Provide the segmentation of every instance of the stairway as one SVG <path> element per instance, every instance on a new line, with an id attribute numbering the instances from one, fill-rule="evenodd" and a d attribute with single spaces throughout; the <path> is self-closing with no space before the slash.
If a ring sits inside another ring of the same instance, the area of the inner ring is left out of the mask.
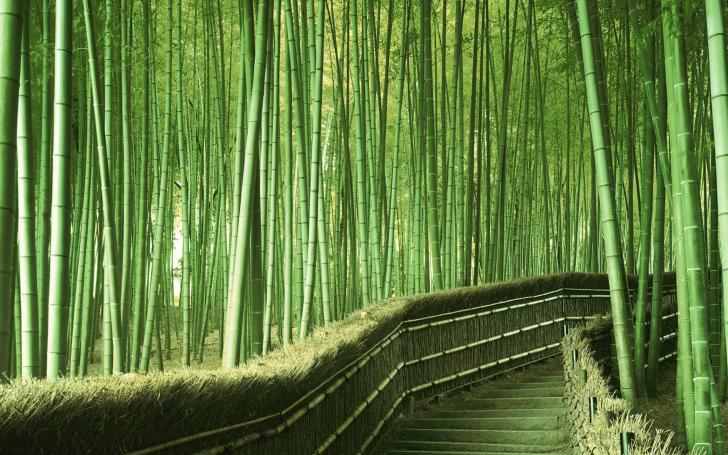
<path id="1" fill-rule="evenodd" d="M 374 452 L 377 455 L 405 455 L 424 454 L 468 455 L 479 454 L 499 455 L 530 454 L 548 454 L 553 455 L 570 453 L 567 434 L 559 426 L 565 411 L 562 400 L 564 383 L 559 358 L 535 365 L 522 372 L 487 383 L 468 392 L 463 392 L 420 407 L 412 414 L 400 418 Z"/>

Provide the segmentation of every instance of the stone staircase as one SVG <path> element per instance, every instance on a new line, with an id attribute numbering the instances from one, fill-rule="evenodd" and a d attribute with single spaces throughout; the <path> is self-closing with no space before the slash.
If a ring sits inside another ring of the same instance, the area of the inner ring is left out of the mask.
<path id="1" fill-rule="evenodd" d="M 562 399 L 564 382 L 559 358 L 535 365 L 522 372 L 490 382 L 466 392 L 462 392 L 419 407 L 414 412 L 400 418 L 373 453 L 380 455 L 405 455 L 424 454 L 468 455 L 479 454 L 499 455 L 528 454 L 571 454 L 568 444 L 568 437 L 561 427 L 565 410 Z"/>

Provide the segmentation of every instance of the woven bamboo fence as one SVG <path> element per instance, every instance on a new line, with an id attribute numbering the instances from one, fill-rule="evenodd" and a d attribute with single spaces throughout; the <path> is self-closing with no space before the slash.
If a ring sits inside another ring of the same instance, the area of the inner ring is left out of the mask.
<path id="1" fill-rule="evenodd" d="M 374 343 L 359 356 L 297 401 L 280 412 L 252 421 L 226 427 L 150 447 L 141 453 L 190 451 L 225 452 L 245 454 L 367 453 L 373 449 L 389 424 L 399 415 L 408 399 L 422 399 L 448 392 L 561 353 L 561 340 L 572 328 L 609 311 L 610 301 L 605 277 L 597 275 L 570 274 L 553 277 L 540 278 L 487 288 L 476 288 L 412 297 L 400 321 L 383 337 Z"/>
<path id="2" fill-rule="evenodd" d="M 597 318 L 585 327 L 579 327 L 563 339 L 562 352 L 566 383 L 564 399 L 567 408 L 566 421 L 572 444 L 576 452 L 586 454 L 608 454 L 624 452 L 623 444 L 630 443 L 628 453 L 646 453 L 658 455 L 671 455 L 678 452 L 671 444 L 672 433 L 653 428 L 649 419 L 629 409 L 627 403 L 617 396 L 618 385 L 616 361 L 614 351 L 611 320 L 607 318 Z M 664 289 L 663 298 L 659 359 L 661 363 L 676 356 L 677 324 L 676 297 L 675 288 L 671 286 Z M 649 322 L 646 326 L 646 334 L 650 331 Z"/>
<path id="3" fill-rule="evenodd" d="M 0 388 L 0 453 L 190 453 L 194 452 L 256 454 L 354 454 L 371 452 L 392 422 L 411 401 L 443 394 L 549 357 L 560 355 L 562 336 L 572 328 L 610 310 L 607 275 L 573 273 L 526 279 L 389 300 L 355 312 L 344 320 L 317 329 L 309 339 L 255 360 L 240 368 L 225 370 L 189 370 L 169 373 L 75 380 L 16 382 Z M 632 277 L 630 287 L 637 287 Z"/>

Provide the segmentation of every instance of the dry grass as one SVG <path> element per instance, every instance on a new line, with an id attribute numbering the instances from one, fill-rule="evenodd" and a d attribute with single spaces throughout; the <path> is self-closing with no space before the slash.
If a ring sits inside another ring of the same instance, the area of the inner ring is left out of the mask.
<path id="1" fill-rule="evenodd" d="M 363 317 L 358 314 L 324 328 L 317 329 L 308 340 L 251 361 L 239 369 L 182 369 L 161 373 L 156 372 L 145 375 L 129 374 L 118 377 L 94 377 L 81 380 L 67 379 L 56 381 L 16 381 L 0 389 L 0 453 L 117 453 L 158 443 L 183 435 L 244 421 L 279 411 L 356 357 L 381 334 L 382 329 L 391 328 L 401 320 L 407 301 L 396 300 L 372 306 Z"/>
<path id="2" fill-rule="evenodd" d="M 610 322 L 606 320 L 596 321 L 585 328 L 578 328 L 565 338 L 562 348 L 567 381 L 565 396 L 567 407 L 567 419 L 569 423 L 574 447 L 582 453 L 614 454 L 620 452 L 620 433 L 625 432 L 634 433 L 634 441 L 629 454 L 677 455 L 683 453 L 672 445 L 674 434 L 656 427 L 648 416 L 631 413 L 626 402 L 617 396 L 609 386 L 601 366 L 596 359 L 604 356 L 604 344 L 608 350 L 609 337 L 599 342 L 592 341 L 610 332 Z M 596 396 L 599 410 L 596 419 L 589 423 L 588 397 Z M 578 376 L 580 368 L 587 371 L 587 383 L 581 384 Z M 580 352 L 576 368 L 572 365 L 571 354 L 572 349 Z"/>
<path id="3" fill-rule="evenodd" d="M 514 298 L 537 295 L 562 288 L 606 289 L 606 275 L 586 274 L 564 274 L 410 297 L 381 302 L 331 325 L 317 328 L 308 339 L 249 362 L 240 368 L 226 370 L 214 368 L 174 368 L 174 362 L 162 373 L 154 372 L 147 375 L 128 374 L 120 377 L 91 377 L 83 380 L 65 379 L 57 381 L 15 381 L 0 388 L 0 453 L 116 453 L 149 446 L 191 434 L 278 413 L 364 353 L 406 319 L 414 319 L 470 308 Z M 217 354 L 205 356 L 216 366 Z M 348 397 L 342 396 L 335 399 L 346 401 Z M 371 416 L 379 421 L 381 415 Z M 212 337 L 208 342 L 214 347 Z"/>
<path id="4" fill-rule="evenodd" d="M 171 349 L 162 351 L 164 356 L 163 362 L 164 372 L 172 372 L 178 370 L 201 369 L 205 370 L 218 369 L 221 363 L 218 346 L 219 340 L 219 333 L 217 329 L 209 331 L 211 332 L 206 336 L 202 363 L 193 358 L 189 368 L 185 368 L 181 362 L 182 343 L 181 334 L 179 338 L 173 333 L 171 336 Z M 103 367 L 101 361 L 102 341 L 100 338 L 95 340 L 94 357 L 89 360 L 88 367 L 88 376 L 103 376 Z M 154 342 L 150 353 L 149 371 L 153 372 L 160 372 L 158 361 L 156 342 Z"/>

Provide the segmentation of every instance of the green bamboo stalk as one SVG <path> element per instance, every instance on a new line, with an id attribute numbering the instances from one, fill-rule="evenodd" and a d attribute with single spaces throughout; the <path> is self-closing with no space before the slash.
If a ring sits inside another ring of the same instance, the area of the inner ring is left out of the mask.
<path id="1" fill-rule="evenodd" d="M 84 0 L 84 14 L 87 43 L 87 50 L 89 65 L 89 76 L 91 83 L 91 90 L 94 103 L 94 112 L 97 152 L 97 161 L 99 168 L 99 180 L 102 203 L 104 254 L 106 289 L 103 297 L 108 300 L 108 312 L 110 333 L 113 350 L 113 374 L 121 374 L 124 370 L 124 348 L 121 337 L 121 313 L 119 299 L 119 278 L 117 272 L 117 244 L 112 194 L 106 145 L 105 126 L 102 120 L 103 103 L 98 89 L 99 81 L 96 71 L 96 53 L 94 45 L 95 40 L 91 9 L 88 0 Z"/>
<path id="2" fill-rule="evenodd" d="M 284 239 L 283 268 L 283 304 L 282 341 L 284 346 L 290 344 L 292 338 L 293 316 L 293 264 L 294 260 L 293 243 L 293 225 L 294 221 L 293 204 L 293 151 L 292 138 L 293 124 L 291 108 L 293 98 L 290 65 L 290 60 L 288 56 L 288 50 L 284 48 L 285 54 L 284 60 L 286 64 L 286 93 L 288 104 L 285 114 L 287 134 L 285 144 L 285 165 L 284 169 L 285 195 L 283 199 L 284 211 L 284 220 L 283 235 Z"/>
<path id="3" fill-rule="evenodd" d="M 687 284 L 685 261 L 685 253 L 682 214 L 682 185 L 672 185 L 672 229 L 675 258 L 676 281 L 678 306 L 678 349 L 677 358 L 681 388 L 682 407 L 684 416 L 680 420 L 684 425 L 684 433 L 686 437 L 687 447 L 693 447 L 695 440 L 695 398 L 693 376 L 691 337 L 691 327 L 689 315 L 689 292 Z M 674 69 L 674 43 L 670 37 L 673 17 L 667 2 L 662 4 L 663 8 L 663 38 L 666 93 L 670 127 L 668 132 L 670 143 L 677 143 L 677 128 L 673 126 L 677 117 L 675 112 Z M 671 168 L 677 165 L 676 161 L 671 161 Z M 678 431 L 683 432 L 682 428 Z"/>
<path id="4" fill-rule="evenodd" d="M 130 348 L 131 352 L 129 369 L 132 373 L 137 371 L 139 364 L 139 353 L 141 344 L 145 306 L 144 298 L 147 279 L 146 253 L 147 249 L 147 223 L 149 215 L 147 200 L 143 195 L 148 194 L 147 171 L 148 164 L 146 159 L 141 159 L 136 177 L 138 198 L 136 202 L 134 250 L 134 268 L 133 317 L 131 343 Z M 142 0 L 142 69 L 143 107 L 141 116 L 142 134 L 141 153 L 143 157 L 149 157 L 151 152 L 150 143 L 150 57 L 149 28 L 150 6 L 149 0 Z"/>
<path id="5" fill-rule="evenodd" d="M 162 294 L 160 283 L 162 268 L 164 241 L 164 229 L 167 216 L 168 199 L 168 172 L 171 143 L 172 91 L 172 44 L 173 14 L 172 2 L 168 2 L 167 9 L 167 49 L 165 95 L 165 122 L 161 158 L 158 200 L 156 210 L 156 220 L 154 225 L 151 273 L 149 283 L 143 346 L 140 364 L 140 371 L 147 374 L 149 367 L 152 339 L 155 334 L 155 325 L 157 337 L 161 323 L 161 308 L 160 301 Z M 161 346 L 158 347 L 158 355 L 161 351 Z"/>
<path id="6" fill-rule="evenodd" d="M 655 193 L 652 228 L 653 254 L 653 278 L 651 304 L 650 333 L 647 360 L 646 379 L 645 379 L 648 396 L 655 397 L 658 392 L 660 346 L 662 311 L 662 297 L 664 261 L 665 200 L 666 186 L 663 181 L 662 167 L 658 165 L 655 171 Z M 666 113 L 666 100 L 664 94 L 664 83 L 660 83 L 660 89 L 662 93 L 660 106 L 662 111 Z M 658 79 L 664 82 L 664 74 Z"/>
<path id="7" fill-rule="evenodd" d="M 132 306 L 132 267 L 133 233 L 134 227 L 133 223 L 132 184 L 132 167 L 133 167 L 130 112 L 131 108 L 131 98 L 129 56 L 131 44 L 129 40 L 128 21 L 128 0 L 121 0 L 120 9 L 120 56 L 121 68 L 120 75 L 121 97 L 120 101 L 121 107 L 123 171 L 123 193 L 122 197 L 123 213 L 123 236 L 121 240 L 122 257 L 120 291 L 120 299 L 122 307 L 121 322 L 123 342 L 126 347 L 129 337 L 129 322 Z"/>
<path id="8" fill-rule="evenodd" d="M 655 142 L 655 131 L 651 123 L 645 121 L 645 138 L 641 159 L 642 163 L 640 196 L 642 204 L 640 210 L 640 228 L 638 277 L 638 292 L 635 310 L 635 329 L 634 342 L 635 380 L 638 394 L 644 396 L 646 393 L 645 360 L 645 339 L 649 277 L 649 269 L 653 194 L 653 179 L 655 158 L 654 154 Z M 646 79 L 654 80 L 654 40 L 648 48 Z"/>
<path id="9" fill-rule="evenodd" d="M 695 393 L 695 448 L 713 454 L 713 416 L 711 412 L 711 391 L 714 387 L 708 342 L 707 289 L 706 259 L 700 200 L 691 130 L 687 86 L 687 70 L 682 25 L 675 6 L 670 5 L 673 9 L 669 27 L 673 50 L 673 78 L 675 125 L 678 140 L 675 145 L 672 174 L 673 181 L 681 185 L 682 197 L 682 226 L 684 238 L 685 263 L 690 303 L 690 321 Z"/>
<path id="10" fill-rule="evenodd" d="M 3 37 L 0 41 L 0 237 L 5 243 L 4 248 L 5 252 L 0 260 L 0 374 L 10 374 L 11 324 L 14 301 L 13 292 L 15 281 L 15 258 L 13 253 L 15 245 L 16 193 L 17 180 L 16 175 L 18 111 L 20 79 L 21 53 L 23 30 L 24 5 L 22 1 L 5 0 L 0 3 L 0 27 Z"/>
<path id="11" fill-rule="evenodd" d="M 36 255 L 38 271 L 38 326 L 39 330 L 40 370 L 41 376 L 45 375 L 46 364 L 48 299 L 49 247 L 49 211 L 51 171 L 51 147 L 52 123 L 51 100 L 53 96 L 51 85 L 51 61 L 50 54 L 51 46 L 50 42 L 51 26 L 50 0 L 43 0 L 41 10 L 42 23 L 41 40 L 42 63 L 41 86 L 41 137 L 39 151 L 39 158 L 37 202 L 37 224 L 36 243 L 37 251 Z"/>
<path id="12" fill-rule="evenodd" d="M 55 76 L 54 93 L 53 168 L 51 211 L 51 222 L 48 315 L 47 378 L 54 379 L 66 374 L 66 367 L 68 304 L 68 297 L 70 278 L 68 258 L 70 243 L 70 184 L 72 140 L 71 133 L 72 109 L 72 65 L 71 61 L 72 45 L 72 6 L 69 0 L 58 0 L 56 4 Z"/>
<path id="13" fill-rule="evenodd" d="M 182 359 L 182 366 L 190 367 L 191 347 L 191 320 L 190 316 L 191 300 L 191 284 L 191 263 L 190 240 L 191 234 L 190 221 L 190 202 L 188 184 L 187 152 L 184 133 L 183 102 L 182 88 L 183 82 L 182 9 L 182 0 L 177 1 L 177 43 L 178 47 L 177 58 L 177 83 L 176 87 L 177 129 L 177 144 L 180 173 L 180 192 L 182 211 L 182 229 L 183 245 L 182 272 L 180 294 L 180 305 L 183 320 Z"/>
<path id="14" fill-rule="evenodd" d="M 34 236 L 35 217 L 34 172 L 31 115 L 32 110 L 30 80 L 30 35 L 29 6 L 26 2 L 23 12 L 22 40 L 20 61 L 17 139 L 18 223 L 18 273 L 19 283 L 21 347 L 21 371 L 24 378 L 38 377 L 40 370 L 37 306 L 37 279 L 35 234 Z"/>
<path id="15" fill-rule="evenodd" d="M 89 237 L 93 231 L 93 227 L 92 208 L 96 205 L 91 202 L 93 175 L 93 162 L 91 150 L 91 128 L 87 128 L 86 134 L 87 146 L 85 151 L 87 157 L 84 172 L 84 181 L 83 198 L 80 227 L 80 240 L 77 246 L 81 249 L 79 253 L 74 300 L 74 314 L 71 341 L 71 353 L 70 376 L 75 377 L 82 376 L 80 366 L 81 362 L 82 342 L 83 332 L 86 328 L 84 317 L 88 318 L 87 309 L 84 305 L 84 291 L 87 287 L 86 279 L 87 279 L 86 269 L 92 267 L 93 262 L 93 244 L 89 249 Z M 90 118 L 90 108 L 89 110 L 87 118 Z"/>
<path id="16" fill-rule="evenodd" d="M 308 214 L 309 218 L 308 227 L 308 243 L 306 257 L 305 287 L 303 309 L 299 334 L 299 338 L 303 339 L 307 336 L 310 324 L 309 320 L 313 298 L 314 279 L 316 260 L 316 248 L 322 249 L 322 243 L 318 235 L 318 210 L 319 200 L 318 196 L 319 186 L 321 143 L 321 122 L 323 65 L 324 31 L 324 0 L 319 0 L 317 9 L 315 55 L 315 71 L 312 75 L 313 90 L 311 96 L 313 105 L 312 124 L 312 135 L 310 159 L 309 195 L 308 199 L 309 205 Z M 325 308 L 324 313 L 330 313 L 330 308 Z M 309 25 L 313 30 L 314 24 L 312 20 Z"/>
<path id="17" fill-rule="evenodd" d="M 278 170 L 281 163 L 279 153 L 279 138 L 280 134 L 279 113 L 280 105 L 277 101 L 279 97 L 280 43 L 281 0 L 277 0 L 277 16 L 274 26 L 272 68 L 271 72 L 272 78 L 272 95 L 270 101 L 273 106 L 270 145 L 270 176 L 267 186 L 267 193 L 268 205 L 266 215 L 267 219 L 266 252 L 266 285 L 263 341 L 262 342 L 262 353 L 266 353 L 271 349 L 272 341 L 272 324 L 274 308 L 274 302 L 278 301 L 278 289 L 276 281 L 276 255 L 278 248 L 276 226 L 278 222 Z M 278 324 L 279 329 L 282 324 Z"/>
<path id="18" fill-rule="evenodd" d="M 431 0 L 424 0 L 422 6 L 421 31 L 421 38 L 423 42 L 422 67 L 424 86 L 418 88 L 424 91 L 424 114 L 426 137 L 426 155 L 427 216 L 428 236 L 430 259 L 432 270 L 432 290 L 438 290 L 443 288 L 442 268 L 440 245 L 440 233 L 437 200 L 437 152 L 435 136 L 435 120 L 432 69 L 431 22 L 432 4 Z"/>
<path id="19" fill-rule="evenodd" d="M 358 252 L 362 306 L 367 307 L 370 303 L 370 293 L 369 256 L 367 244 L 367 224 L 365 191 L 365 163 L 366 159 L 362 104 L 360 75 L 361 71 L 359 51 L 357 3 L 355 2 L 349 6 L 352 41 L 352 47 L 351 51 L 352 59 L 351 73 L 353 90 L 353 104 L 355 131 L 356 169 L 356 205 L 357 227 L 356 237 L 358 241 Z"/>
<path id="20" fill-rule="evenodd" d="M 722 2 L 715 0 L 706 0 L 705 5 L 708 42 L 711 102 L 713 125 L 718 222 L 719 248 L 721 266 L 722 290 L 723 340 L 728 336 L 728 270 L 728 187 L 725 182 L 728 175 L 728 132 L 723 125 L 728 117 L 728 65 L 726 61 L 726 35 Z"/>
<path id="21" fill-rule="evenodd" d="M 407 69 L 406 64 L 408 56 L 408 46 L 409 8 L 405 8 L 400 44 L 400 63 L 398 77 L 396 97 L 396 111 L 397 119 L 395 130 L 394 148 L 392 162 L 392 174 L 390 180 L 390 188 L 389 211 L 387 233 L 387 248 L 384 283 L 384 298 L 392 296 L 392 276 L 394 249 L 394 240 L 395 220 L 397 201 L 397 188 L 399 161 L 399 155 L 401 144 L 402 114 L 404 91 L 404 82 Z"/>
<path id="22" fill-rule="evenodd" d="M 629 335 L 631 321 L 627 313 L 625 280 L 621 252 L 619 228 L 615 211 L 615 205 L 609 169 L 610 153 L 603 136 L 603 112 L 600 106 L 594 57 L 590 16 L 588 0 L 578 0 L 577 5 L 584 66 L 584 72 L 591 133 L 596 169 L 596 178 L 599 194 L 601 226 L 603 230 L 605 251 L 610 287 L 611 305 L 620 381 L 620 392 L 630 407 L 636 404 L 633 364 Z"/>
<path id="23" fill-rule="evenodd" d="M 255 63 L 251 96 L 248 112 L 248 121 L 239 216 L 238 225 L 238 241 L 236 246 L 233 278 L 230 284 L 232 288 L 231 297 L 229 301 L 225 321 L 223 356 L 223 366 L 229 369 L 238 365 L 241 342 L 241 329 L 243 310 L 243 286 L 246 269 L 246 261 L 248 246 L 247 240 L 250 230 L 251 206 L 254 164 L 257 159 L 257 142 L 259 131 L 260 112 L 262 107 L 262 90 L 264 81 L 267 44 L 268 38 L 268 18 L 271 8 L 271 0 L 265 0 L 259 3 L 256 30 Z"/>

